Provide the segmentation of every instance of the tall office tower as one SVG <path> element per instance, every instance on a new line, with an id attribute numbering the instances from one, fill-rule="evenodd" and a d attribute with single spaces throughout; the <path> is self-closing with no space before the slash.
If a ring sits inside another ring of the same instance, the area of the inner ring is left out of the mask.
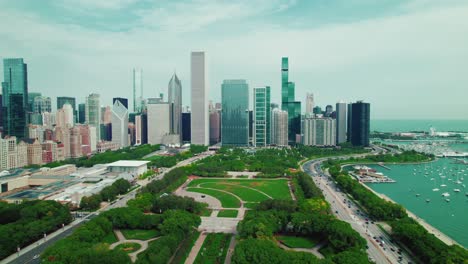
<path id="1" fill-rule="evenodd" d="M 208 79 L 207 76 L 205 52 L 192 52 L 191 55 L 191 143 L 199 145 L 209 145 L 209 123 L 208 100 L 209 88 L 207 84 Z"/>
<path id="2" fill-rule="evenodd" d="M 27 114 L 29 109 L 28 100 L 28 90 L 27 69 L 27 65 L 24 63 L 22 58 L 10 58 L 3 60 L 4 72 L 4 81 L 2 83 L 3 127 L 3 133 L 6 135 L 15 136 L 18 138 L 27 138 L 28 127 Z"/>
<path id="3" fill-rule="evenodd" d="M 128 100 L 127 98 L 115 97 L 114 96 L 112 103 L 113 101 L 113 106 L 117 100 L 121 102 L 120 103 L 128 110 Z"/>
<path id="4" fill-rule="evenodd" d="M 104 111 L 101 107 L 102 121 L 103 124 L 108 124 L 112 122 L 112 110 L 110 106 L 106 106 L 105 108 L 104 106 Z M 115 102 L 114 103 L 115 105 Z"/>
<path id="5" fill-rule="evenodd" d="M 270 106 L 271 102 L 270 95 L 270 86 L 254 88 L 254 96 L 253 101 L 254 105 L 253 120 L 253 145 L 257 147 L 261 147 L 265 146 L 270 145 L 271 141 L 270 132 L 271 134 L 271 110 Z"/>
<path id="6" fill-rule="evenodd" d="M 0 93 L 0 126 L 3 126 L 3 103 L 2 96 Z"/>
<path id="7" fill-rule="evenodd" d="M 141 112 L 143 107 L 142 108 L 143 92 L 143 73 L 142 69 L 135 69 L 134 67 L 133 72 L 133 112 Z"/>
<path id="8" fill-rule="evenodd" d="M 303 121 L 303 135 L 302 140 L 304 145 L 309 146 L 332 146 L 336 145 L 336 120 L 331 118 L 305 118 Z"/>
<path id="9" fill-rule="evenodd" d="M 95 127 L 96 129 L 96 138 L 100 140 L 100 136 L 101 130 L 100 132 L 101 115 L 100 98 L 99 94 L 95 94 L 93 93 L 86 97 L 86 104 L 85 111 L 86 123 Z"/>
<path id="10" fill-rule="evenodd" d="M 82 142 L 81 131 L 79 127 L 77 126 L 76 126 L 70 129 L 70 157 L 73 158 L 77 158 L 82 156 L 82 151 L 81 146 L 82 148 Z"/>
<path id="11" fill-rule="evenodd" d="M 271 143 L 272 145 L 281 146 L 287 146 L 288 144 L 288 115 L 287 111 L 283 111 L 277 108 L 276 108 L 272 110 L 271 125 Z"/>
<path id="12" fill-rule="evenodd" d="M 112 110 L 112 142 L 118 143 L 121 148 L 129 146 L 128 137 L 128 110 L 120 100 L 115 100 Z"/>
<path id="13" fill-rule="evenodd" d="M 324 116 L 326 117 L 330 117 L 333 111 L 333 106 L 331 105 L 327 105 L 326 108 Z"/>
<path id="14" fill-rule="evenodd" d="M 50 97 L 42 96 L 38 96 L 34 98 L 33 103 L 33 112 L 36 113 L 51 112 L 51 99 Z"/>
<path id="15" fill-rule="evenodd" d="M 224 80 L 221 87 L 222 106 L 221 115 L 221 142 L 223 146 L 248 146 L 249 142 L 249 118 L 248 114 L 249 108 L 249 92 L 248 85 L 245 80 Z"/>
<path id="16" fill-rule="evenodd" d="M 351 142 L 353 146 L 369 146 L 370 122 L 370 104 L 362 101 L 358 101 L 348 105 L 348 142 Z"/>
<path id="17" fill-rule="evenodd" d="M 186 112 L 182 113 L 182 142 L 191 142 L 191 113 L 189 112 Z"/>
<path id="18" fill-rule="evenodd" d="M 153 145 L 156 144 L 162 144 L 163 142 L 164 136 L 169 134 L 170 130 L 169 111 L 169 104 L 166 102 L 159 102 L 155 101 L 157 102 L 152 102 L 147 104 L 148 126 L 148 143 Z"/>
<path id="19" fill-rule="evenodd" d="M 76 110 L 78 110 L 76 106 L 76 100 L 74 97 L 70 97 L 60 96 L 62 97 L 57 97 L 57 110 L 62 108 L 65 103 L 67 103 L 71 105 L 73 110 L 74 122 L 79 122 L 78 111 Z"/>
<path id="20" fill-rule="evenodd" d="M 34 110 L 33 103 L 35 98 L 38 97 L 42 96 L 42 93 L 38 92 L 28 92 L 28 111 L 33 112 Z"/>
<path id="21" fill-rule="evenodd" d="M 306 114 L 313 114 L 314 102 L 314 98 L 313 93 L 307 93 L 306 96 Z"/>
<path id="22" fill-rule="evenodd" d="M 216 144 L 220 142 L 221 136 L 221 115 L 220 110 L 218 110 L 213 107 L 212 107 L 209 114 L 209 118 L 210 126 L 209 124 L 210 130 L 209 136 L 210 138 L 210 145 Z"/>
<path id="23" fill-rule="evenodd" d="M 323 114 L 322 110 L 320 106 L 317 106 L 313 108 L 313 114 L 316 115 L 321 115 Z"/>
<path id="24" fill-rule="evenodd" d="M 65 103 L 62 107 L 62 108 L 57 110 L 56 119 L 56 126 L 59 127 L 69 128 L 74 126 L 74 121 L 73 110 L 72 106 L 68 103 Z"/>
<path id="25" fill-rule="evenodd" d="M 138 145 L 148 144 L 147 137 L 147 128 L 148 122 L 146 113 L 142 113 L 142 114 L 135 116 L 135 144 Z"/>
<path id="26" fill-rule="evenodd" d="M 78 105 L 78 123 L 84 124 L 86 121 L 86 104 L 83 103 Z"/>
<path id="27" fill-rule="evenodd" d="M 182 89 L 181 82 L 175 73 L 170 80 L 168 86 L 168 101 L 170 109 L 170 134 L 179 135 L 179 142 L 183 141 L 182 140 L 182 132 L 181 134 L 182 121 L 181 117 L 182 111 Z"/>
<path id="28" fill-rule="evenodd" d="M 346 142 L 346 129 L 347 125 L 346 118 L 346 113 L 347 105 L 345 102 L 341 101 L 337 103 L 336 104 L 336 144 L 340 144 Z"/>
<path id="29" fill-rule="evenodd" d="M 282 76 L 282 96 L 281 109 L 288 112 L 288 139 L 290 144 L 294 144 L 296 140 L 296 135 L 301 133 L 301 102 L 295 100 L 295 86 L 294 82 L 289 82 L 289 65 L 287 57 L 282 57 L 282 66 L 281 70 Z"/>

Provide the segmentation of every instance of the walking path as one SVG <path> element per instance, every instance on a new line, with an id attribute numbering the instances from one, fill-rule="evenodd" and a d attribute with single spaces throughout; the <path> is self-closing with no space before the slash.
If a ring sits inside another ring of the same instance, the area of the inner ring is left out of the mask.
<path id="1" fill-rule="evenodd" d="M 291 248 L 279 242 L 278 243 L 279 247 L 283 249 L 293 251 L 310 253 L 314 255 L 320 259 L 322 259 L 325 257 L 319 252 L 320 248 L 324 245 L 324 242 L 322 242 L 318 244 L 312 248 Z"/>
<path id="2" fill-rule="evenodd" d="M 190 252 L 185 262 L 185 264 L 190 264 L 194 263 L 199 251 L 201 248 L 207 236 L 205 232 L 202 232 L 195 243 Z"/>
<path id="3" fill-rule="evenodd" d="M 231 264 L 231 260 L 236 244 L 236 237 L 234 236 L 232 236 L 228 250 L 225 261 L 225 264 Z"/>
<path id="4" fill-rule="evenodd" d="M 160 237 L 153 238 L 148 240 L 146 240 L 126 239 L 125 237 L 120 230 L 114 230 L 114 232 L 119 241 L 114 243 L 109 246 L 111 250 L 118 246 L 118 245 L 128 243 L 136 243 L 140 245 L 141 247 L 140 249 L 134 252 L 128 254 L 131 259 L 132 262 L 135 262 L 138 254 L 144 251 L 148 248 L 148 243 L 152 241 L 156 240 Z"/>

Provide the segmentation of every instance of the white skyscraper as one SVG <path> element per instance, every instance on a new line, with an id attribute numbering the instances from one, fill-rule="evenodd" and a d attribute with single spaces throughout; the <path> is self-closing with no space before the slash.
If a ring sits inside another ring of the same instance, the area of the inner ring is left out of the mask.
<path id="1" fill-rule="evenodd" d="M 201 145 L 209 145 L 209 123 L 208 98 L 209 89 L 207 83 L 207 76 L 205 54 L 204 52 L 192 52 L 191 55 L 191 143 Z"/>
<path id="2" fill-rule="evenodd" d="M 126 147 L 129 145 L 128 142 L 128 111 L 126 107 L 118 100 L 116 100 L 113 106 L 112 111 L 112 118 L 111 116 L 112 124 L 112 141 L 120 145 L 120 147 Z"/>
<path id="3" fill-rule="evenodd" d="M 331 118 L 305 118 L 303 121 L 303 135 L 302 140 L 304 145 L 309 146 L 332 146 L 336 145 L 336 120 Z"/>
<path id="4" fill-rule="evenodd" d="M 341 101 L 337 103 L 336 104 L 336 144 L 338 144 L 346 142 L 346 138 L 347 118 L 347 105 L 345 102 Z"/>
<path id="5" fill-rule="evenodd" d="M 271 121 L 271 144 L 279 146 L 288 146 L 288 115 L 287 111 L 283 111 L 277 108 L 276 108 L 272 110 Z"/>
<path id="6" fill-rule="evenodd" d="M 314 97 L 312 93 L 307 93 L 306 96 L 306 114 L 311 114 L 313 113 L 314 103 Z"/>
<path id="7" fill-rule="evenodd" d="M 147 103 L 147 115 L 148 121 L 147 130 L 148 144 L 162 144 L 164 136 L 170 134 L 170 119 L 169 121 L 170 111 L 169 104 L 165 102 L 156 102 L 152 103 Z"/>

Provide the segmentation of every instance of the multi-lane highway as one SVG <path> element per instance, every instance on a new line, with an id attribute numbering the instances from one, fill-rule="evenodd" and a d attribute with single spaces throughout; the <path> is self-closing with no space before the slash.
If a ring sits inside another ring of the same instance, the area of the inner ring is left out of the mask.
<path id="1" fill-rule="evenodd" d="M 40 263 L 40 258 L 39 256 L 44 250 L 57 241 L 71 235 L 75 229 L 85 222 L 95 217 L 101 212 L 120 207 L 125 207 L 130 199 L 134 199 L 139 189 L 147 185 L 150 181 L 159 180 L 168 172 L 175 168 L 185 166 L 199 160 L 214 154 L 214 151 L 206 151 L 188 159 L 182 161 L 173 167 L 164 169 L 163 171 L 154 178 L 138 181 L 139 186 L 128 193 L 122 196 L 107 206 L 93 213 L 87 215 L 81 218 L 78 218 L 70 224 L 62 229 L 58 230 L 44 239 L 37 241 L 20 251 L 19 256 L 16 254 L 12 255 L 5 259 L 0 261 L 0 264 L 6 263 L 13 264 L 22 264 L 26 263 L 31 264 L 36 264 Z"/>
<path id="2" fill-rule="evenodd" d="M 321 170 L 321 163 L 327 159 L 319 159 L 306 162 L 302 166 L 303 170 L 311 176 L 315 183 L 322 191 L 326 200 L 330 203 L 332 211 L 339 219 L 348 222 L 367 241 L 367 251 L 370 260 L 379 263 L 412 263 L 408 255 L 401 251 L 393 242 L 376 224 L 372 219 L 365 215 L 345 193 L 341 192 L 339 188 L 329 174 Z"/>

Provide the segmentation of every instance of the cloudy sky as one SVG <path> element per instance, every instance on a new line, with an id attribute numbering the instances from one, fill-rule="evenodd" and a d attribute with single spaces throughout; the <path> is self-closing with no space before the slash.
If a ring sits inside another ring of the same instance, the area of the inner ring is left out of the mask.
<path id="1" fill-rule="evenodd" d="M 142 68 L 144 73 L 144 97 L 154 97 L 161 92 L 167 93 L 167 83 L 175 70 L 182 81 L 184 94 L 183 105 L 190 105 L 190 51 L 206 51 L 209 59 L 209 75 L 210 99 L 220 101 L 220 85 L 223 79 L 246 79 L 251 87 L 270 85 L 273 90 L 273 101 L 280 102 L 280 65 L 282 56 L 288 56 L 290 61 L 290 79 L 296 82 L 296 99 L 303 101 L 307 92 L 313 92 L 318 105 L 335 104 L 337 100 L 353 101 L 362 99 L 371 103 L 372 118 L 384 119 L 468 119 L 468 0 L 282 0 L 187 0 L 181 1 L 143 0 L 0 0 L 0 57 L 23 57 L 28 65 L 30 91 L 36 91 L 52 97 L 68 95 L 77 97 L 79 102 L 83 102 L 86 95 L 93 92 L 101 94 L 103 104 L 110 104 L 113 96 L 132 98 L 132 67 Z"/>

